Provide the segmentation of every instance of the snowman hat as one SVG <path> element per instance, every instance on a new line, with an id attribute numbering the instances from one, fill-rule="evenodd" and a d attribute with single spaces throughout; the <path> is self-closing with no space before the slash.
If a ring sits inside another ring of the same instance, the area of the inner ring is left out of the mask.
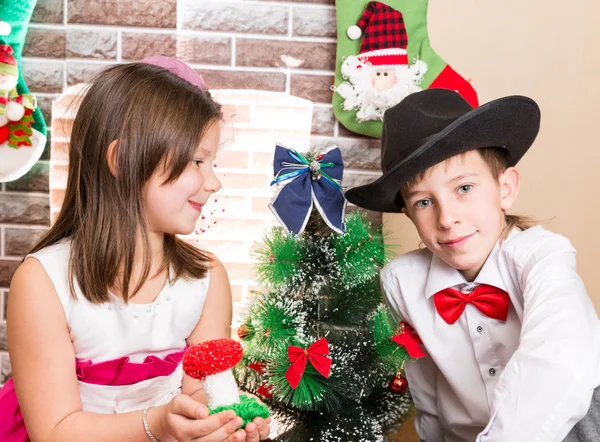
<path id="1" fill-rule="evenodd" d="M 352 41 L 363 37 L 358 58 L 364 63 L 368 63 L 374 66 L 382 68 L 388 67 L 393 68 L 400 65 L 408 65 L 408 57 L 407 50 L 408 38 L 403 16 L 401 12 L 381 2 L 373 1 L 368 3 L 357 25 L 350 26 L 347 31 L 348 36 Z"/>

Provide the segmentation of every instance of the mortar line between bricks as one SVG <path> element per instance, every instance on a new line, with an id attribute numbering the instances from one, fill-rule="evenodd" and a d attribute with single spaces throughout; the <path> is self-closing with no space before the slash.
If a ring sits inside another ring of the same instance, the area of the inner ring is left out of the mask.
<path id="1" fill-rule="evenodd" d="M 68 0 L 63 0 L 63 25 L 67 25 L 68 23 Z"/>
<path id="2" fill-rule="evenodd" d="M 231 59 L 230 63 L 231 67 L 235 67 L 236 66 L 237 48 L 237 36 L 236 38 L 235 36 L 231 38 Z"/>
<path id="3" fill-rule="evenodd" d="M 38 192 L 18 191 L 10 191 L 6 190 L 3 194 L 3 195 L 14 196 L 27 196 L 48 197 L 50 193 Z"/>
<path id="4" fill-rule="evenodd" d="M 20 261 L 24 258 L 22 257 L 17 257 L 5 256 L 7 257 L 2 257 L 2 260 L 9 261 Z"/>
<path id="5" fill-rule="evenodd" d="M 23 224 L 1 223 L 0 222 L 0 227 L 8 228 L 13 229 L 19 229 L 24 230 L 28 229 L 31 230 L 35 230 L 44 229 L 46 230 L 50 227 L 47 225 L 41 225 Z"/>
<path id="6" fill-rule="evenodd" d="M 117 49 L 116 58 L 117 62 L 121 62 L 122 60 L 122 32 L 120 29 L 117 33 Z"/>

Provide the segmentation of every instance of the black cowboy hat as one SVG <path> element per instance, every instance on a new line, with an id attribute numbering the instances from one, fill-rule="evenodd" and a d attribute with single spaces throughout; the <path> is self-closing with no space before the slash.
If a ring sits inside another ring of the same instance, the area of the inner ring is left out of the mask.
<path id="1" fill-rule="evenodd" d="M 359 207 L 380 212 L 402 212 L 404 202 L 399 192 L 401 186 L 424 170 L 453 156 L 473 149 L 489 147 L 501 148 L 505 151 L 508 166 L 515 166 L 535 140 L 540 127 L 540 109 L 532 99 L 522 96 L 509 96 L 492 101 L 475 109 L 456 92 L 445 89 L 428 89 L 408 96 L 384 113 L 382 140 L 382 164 L 383 175 L 375 182 L 348 190 L 345 194 L 346 199 Z"/>

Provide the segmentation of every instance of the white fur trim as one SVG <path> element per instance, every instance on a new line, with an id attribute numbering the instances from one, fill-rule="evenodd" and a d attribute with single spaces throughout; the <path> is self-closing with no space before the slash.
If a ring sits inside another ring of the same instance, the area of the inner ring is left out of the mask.
<path id="1" fill-rule="evenodd" d="M 27 173 L 39 159 L 44 150 L 47 138 L 38 131 L 34 129 L 31 138 L 32 146 L 23 146 L 17 149 L 9 147 L 7 142 L 0 144 L 0 182 L 8 182 L 16 180 Z"/>
<path id="2" fill-rule="evenodd" d="M 0 35 L 3 36 L 7 36 L 11 34 L 12 29 L 11 25 L 7 22 L 3 21 L 0 20 Z"/>
<path id="3" fill-rule="evenodd" d="M 214 375 L 207 376 L 203 382 L 203 386 L 208 398 L 208 407 L 211 409 L 221 406 L 228 406 L 240 402 L 238 387 L 237 385 L 231 369 Z"/>
<path id="4" fill-rule="evenodd" d="M 347 36 L 352 40 L 356 40 L 360 38 L 362 34 L 362 31 L 359 26 L 355 25 L 351 25 L 347 30 Z"/>
<path id="5" fill-rule="evenodd" d="M 382 49 L 371 51 L 366 52 L 359 54 L 359 57 L 374 57 L 378 56 L 397 55 L 407 55 L 407 50 L 399 48 L 392 48 L 388 49 Z"/>

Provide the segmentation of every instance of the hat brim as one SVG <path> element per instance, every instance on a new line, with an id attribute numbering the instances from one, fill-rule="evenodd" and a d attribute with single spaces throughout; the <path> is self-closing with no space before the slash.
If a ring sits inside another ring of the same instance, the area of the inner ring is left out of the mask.
<path id="1" fill-rule="evenodd" d="M 391 168 L 375 182 L 350 189 L 345 193 L 346 199 L 357 206 L 374 211 L 394 213 L 402 212 L 404 203 L 399 193 L 400 187 L 423 171 L 451 157 L 474 149 L 492 147 L 504 149 L 507 154 L 508 166 L 515 166 L 533 143 L 539 130 L 540 122 L 540 109 L 533 100 L 522 96 L 510 96 L 491 101 L 463 115 L 441 131 L 427 138 L 423 144 L 402 161 Z M 395 140 L 386 140 L 391 145 Z"/>

